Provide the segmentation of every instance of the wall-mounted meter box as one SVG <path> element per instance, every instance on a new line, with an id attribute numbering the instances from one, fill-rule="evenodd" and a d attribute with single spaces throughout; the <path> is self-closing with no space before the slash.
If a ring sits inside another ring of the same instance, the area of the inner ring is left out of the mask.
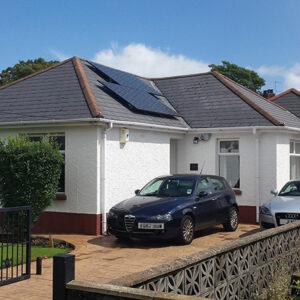
<path id="1" fill-rule="evenodd" d="M 121 144 L 124 144 L 129 141 L 129 129 L 125 128 L 120 128 L 120 137 L 119 139 Z"/>

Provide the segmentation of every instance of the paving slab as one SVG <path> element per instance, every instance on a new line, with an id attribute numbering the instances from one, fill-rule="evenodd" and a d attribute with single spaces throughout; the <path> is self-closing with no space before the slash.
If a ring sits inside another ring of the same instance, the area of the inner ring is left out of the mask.
<path id="1" fill-rule="evenodd" d="M 136 272 L 143 271 L 151 267 L 170 261 L 179 257 L 189 255 L 197 252 L 202 251 L 214 246 L 223 244 L 244 236 L 257 232 L 259 229 L 257 225 L 249 225 L 241 224 L 236 232 L 223 232 L 221 227 L 216 227 L 198 232 L 191 245 L 181 246 L 169 242 L 149 241 L 130 241 L 125 243 L 118 240 L 111 236 L 98 236 L 100 237 L 81 235 L 56 235 L 54 238 L 65 240 L 75 245 L 76 249 L 72 252 L 76 257 L 76 280 L 85 281 L 90 281 L 102 283 L 107 283 L 119 277 L 129 275 Z M 35 275 L 35 264 L 32 262 L 32 277 L 28 280 L 23 281 L 6 286 L 0 287 L 0 299 L 15 300 L 19 300 L 52 299 L 52 259 L 47 259 L 43 261 L 43 275 Z"/>

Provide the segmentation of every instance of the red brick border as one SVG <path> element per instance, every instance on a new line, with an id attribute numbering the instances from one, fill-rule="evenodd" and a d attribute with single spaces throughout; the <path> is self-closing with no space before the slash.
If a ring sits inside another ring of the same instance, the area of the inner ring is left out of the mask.
<path id="1" fill-rule="evenodd" d="M 33 229 L 33 233 L 57 233 L 61 234 L 65 233 L 69 234 L 71 233 L 76 234 L 97 235 L 101 234 L 101 214 L 85 214 L 77 213 L 55 212 L 43 212 L 38 221 L 35 225 Z"/>
<path id="2" fill-rule="evenodd" d="M 102 216 L 99 214 L 85 214 L 77 213 L 55 212 L 43 212 L 38 221 L 35 225 L 33 229 L 33 233 L 48 234 L 48 233 L 65 234 L 76 234 L 97 235 L 101 235 L 101 228 Z M 239 218 L 241 223 L 256 224 L 256 206 L 239 206 Z"/>

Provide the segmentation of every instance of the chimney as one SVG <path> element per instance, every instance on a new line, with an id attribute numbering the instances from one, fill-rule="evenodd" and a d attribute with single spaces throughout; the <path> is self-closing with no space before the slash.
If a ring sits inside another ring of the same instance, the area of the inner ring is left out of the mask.
<path id="1" fill-rule="evenodd" d="M 264 98 L 269 99 L 275 96 L 275 92 L 274 94 L 273 89 L 266 89 L 268 90 L 264 90 L 263 93 L 263 97 L 266 97 Z"/>

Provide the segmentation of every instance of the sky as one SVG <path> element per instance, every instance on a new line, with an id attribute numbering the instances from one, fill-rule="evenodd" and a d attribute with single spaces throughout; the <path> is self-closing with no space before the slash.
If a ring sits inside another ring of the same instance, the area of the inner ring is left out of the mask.
<path id="1" fill-rule="evenodd" d="M 254 70 L 267 80 L 265 88 L 271 88 L 278 92 L 293 87 L 300 89 L 300 0 L 149 0 L 53 0 L 49 1 L 27 0 L 0 0 L 0 71 L 22 60 L 37 58 L 62 60 L 75 55 L 137 74 L 152 77 L 197 73 L 208 71 L 211 63 L 218 64 L 225 60 Z"/>

